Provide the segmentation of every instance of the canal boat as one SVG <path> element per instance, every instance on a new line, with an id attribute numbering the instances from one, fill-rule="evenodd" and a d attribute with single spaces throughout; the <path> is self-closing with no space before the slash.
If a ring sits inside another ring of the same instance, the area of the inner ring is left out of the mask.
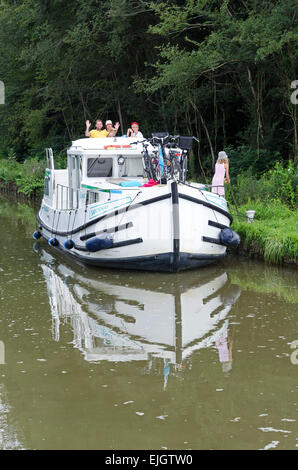
<path id="1" fill-rule="evenodd" d="M 185 139 L 181 138 L 175 148 L 175 154 L 183 158 L 183 179 L 180 173 L 173 172 L 170 177 L 153 180 L 149 178 L 147 163 L 156 161 L 157 149 L 156 141 L 150 139 L 144 143 L 133 138 L 117 137 L 113 138 L 84 138 L 74 141 L 67 152 L 67 169 L 55 169 L 53 153 L 51 149 L 46 149 L 46 168 L 44 193 L 41 205 L 37 215 L 38 228 L 34 234 L 35 239 L 43 237 L 52 247 L 73 258 L 90 265 L 110 268 L 173 272 L 204 266 L 222 259 L 226 255 L 227 245 L 221 235 L 229 228 L 232 221 L 225 198 L 210 191 L 210 188 L 203 184 L 187 182 L 185 161 L 187 157 L 189 145 L 184 146 Z M 164 145 L 163 154 L 166 161 L 171 150 Z"/>

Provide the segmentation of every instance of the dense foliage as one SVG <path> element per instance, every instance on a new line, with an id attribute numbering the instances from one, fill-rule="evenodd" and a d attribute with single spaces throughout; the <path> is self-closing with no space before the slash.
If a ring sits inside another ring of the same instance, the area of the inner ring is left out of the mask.
<path id="1" fill-rule="evenodd" d="M 231 155 L 231 168 L 237 173 L 251 168 L 255 176 L 273 167 L 277 160 L 281 162 L 294 158 L 297 147 L 296 105 L 291 102 L 291 83 L 297 78 L 297 12 L 295 0 L 175 0 L 171 1 L 119 0 L 0 0 L 0 79 L 5 83 L 5 105 L 0 105 L 0 155 L 15 156 L 19 159 L 41 155 L 46 145 L 62 151 L 71 141 L 84 135 L 85 119 L 108 118 L 121 123 L 121 133 L 125 133 L 131 120 L 139 120 L 143 134 L 150 136 L 151 132 L 164 130 L 185 135 L 195 135 L 200 138 L 200 145 L 194 149 L 191 173 L 210 176 L 218 150 L 227 149 Z"/>
<path id="2" fill-rule="evenodd" d="M 234 198 L 237 204 L 241 205 L 251 202 L 257 202 L 270 203 L 276 201 L 281 203 L 289 208 L 294 210 L 298 205 L 298 194 L 297 190 L 298 186 L 298 177 L 297 164 L 293 164 L 290 160 L 288 166 L 284 167 L 278 162 L 276 163 L 274 168 L 263 173 L 261 177 L 257 178 L 249 172 L 238 175 L 233 183 L 232 188 L 227 187 L 227 198 L 230 204 L 234 204 Z"/>

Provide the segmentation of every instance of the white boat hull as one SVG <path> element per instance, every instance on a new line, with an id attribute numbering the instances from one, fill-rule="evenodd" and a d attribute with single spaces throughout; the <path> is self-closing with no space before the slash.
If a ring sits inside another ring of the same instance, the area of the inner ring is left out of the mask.
<path id="1" fill-rule="evenodd" d="M 230 226 L 232 218 L 228 211 L 225 199 L 193 186 L 170 181 L 164 186 L 159 185 L 151 188 L 129 189 L 103 193 L 103 198 L 96 203 L 87 205 L 81 204 L 77 209 L 69 210 L 55 209 L 44 199 L 37 217 L 41 235 L 58 249 L 72 258 L 91 265 L 112 268 L 174 272 L 206 265 L 217 261 L 225 256 L 227 247 L 220 243 L 219 235 L 221 230 Z M 87 241 L 93 240 L 105 233 L 112 237 L 113 243 L 111 247 L 93 252 L 89 251 Z M 71 240 L 74 246 L 70 249 L 65 248 L 66 240 Z"/>

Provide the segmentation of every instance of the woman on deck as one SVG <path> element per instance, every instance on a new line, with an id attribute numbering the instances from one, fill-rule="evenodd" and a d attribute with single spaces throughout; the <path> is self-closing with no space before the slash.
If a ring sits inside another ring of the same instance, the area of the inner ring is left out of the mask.
<path id="1" fill-rule="evenodd" d="M 139 139 L 143 139 L 144 138 L 142 133 L 139 130 L 139 124 L 136 122 L 132 122 L 131 124 L 131 128 L 128 129 L 127 134 L 128 137 L 135 137 Z"/>

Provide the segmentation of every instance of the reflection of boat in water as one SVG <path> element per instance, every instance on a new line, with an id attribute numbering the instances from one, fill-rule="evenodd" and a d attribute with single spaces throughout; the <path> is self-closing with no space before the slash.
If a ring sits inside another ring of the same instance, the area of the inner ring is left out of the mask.
<path id="1" fill-rule="evenodd" d="M 146 361 L 154 357 L 164 358 L 166 364 L 179 364 L 196 350 L 214 345 L 227 327 L 227 315 L 240 294 L 239 286 L 230 284 L 225 270 L 213 272 L 207 268 L 194 277 L 190 276 L 185 283 L 185 275 L 177 274 L 174 280 L 171 276 L 148 273 L 145 278 L 135 273 L 131 276 L 123 273 L 91 271 L 81 267 L 60 264 L 46 251 L 42 250 L 42 268 L 47 284 L 53 320 L 53 336 L 58 342 L 60 335 L 60 329 L 63 322 L 71 323 L 74 336 L 74 345 L 82 351 L 87 361 Z"/>
<path id="2" fill-rule="evenodd" d="M 10 404 L 8 402 L 7 393 L 5 388 L 3 384 L 0 384 L 0 450 L 22 450 L 24 449 L 23 445 L 20 441 L 18 435 L 18 431 L 16 426 L 9 421 L 9 415 L 11 408 Z"/>

